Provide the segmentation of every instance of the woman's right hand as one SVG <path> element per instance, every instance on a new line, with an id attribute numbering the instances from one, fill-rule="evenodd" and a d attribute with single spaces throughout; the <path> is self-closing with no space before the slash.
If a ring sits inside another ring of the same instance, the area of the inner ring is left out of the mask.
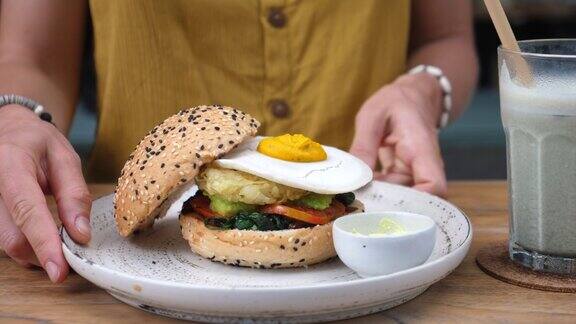
<path id="1" fill-rule="evenodd" d="M 59 218 L 72 238 L 79 243 L 87 243 L 90 239 L 90 225 L 89 221 L 91 198 L 82 173 L 80 159 L 67 139 L 51 124 L 41 120 L 29 109 L 15 105 L 0 107 L 0 248 L 22 266 L 35 265 L 43 267 L 53 282 L 62 282 L 68 273 L 68 265 L 63 255 L 60 239 L 56 223 L 46 203 L 45 194 L 52 194 L 56 201 Z"/>

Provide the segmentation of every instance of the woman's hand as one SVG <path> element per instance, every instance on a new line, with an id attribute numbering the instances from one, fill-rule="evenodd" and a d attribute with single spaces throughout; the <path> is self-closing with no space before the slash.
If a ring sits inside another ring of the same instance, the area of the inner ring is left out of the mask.
<path id="1" fill-rule="evenodd" d="M 421 73 L 413 75 L 405 75 L 398 78 L 395 82 L 380 89 L 364 103 L 356 117 L 356 132 L 350 151 L 375 170 L 378 159 L 382 169 L 375 173 L 375 179 L 411 186 L 417 189 L 441 196 L 446 195 L 446 181 L 439 146 L 436 128 L 441 112 L 442 92 L 435 78 L 425 73 Z"/>
<path id="2" fill-rule="evenodd" d="M 69 234 L 80 243 L 87 243 L 90 238 L 90 228 L 89 219 L 91 198 L 82 174 L 80 159 L 66 138 L 52 125 L 39 119 L 36 115 L 26 108 L 14 105 L 0 108 L 0 248 L 21 265 L 37 265 L 44 268 L 53 282 L 62 282 L 68 273 L 68 266 L 62 252 L 57 226 L 47 206 L 44 194 L 52 193 L 57 204 L 59 217 Z"/>

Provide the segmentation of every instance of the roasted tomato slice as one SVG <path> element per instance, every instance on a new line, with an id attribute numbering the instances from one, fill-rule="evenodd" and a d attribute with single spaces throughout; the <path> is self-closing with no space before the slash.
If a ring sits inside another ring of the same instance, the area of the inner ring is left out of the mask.
<path id="1" fill-rule="evenodd" d="M 188 201 L 188 202 L 194 211 L 199 214 L 203 217 L 208 218 L 218 217 L 220 216 L 210 209 L 210 199 L 202 194 L 203 193 L 198 193 L 193 197 Z"/>
<path id="2" fill-rule="evenodd" d="M 289 218 L 312 224 L 322 225 L 330 222 L 334 219 L 346 213 L 344 204 L 334 200 L 331 205 L 324 210 L 318 210 L 311 208 L 299 206 L 291 206 L 275 204 L 264 206 L 261 211 L 265 213 L 282 215 Z"/>

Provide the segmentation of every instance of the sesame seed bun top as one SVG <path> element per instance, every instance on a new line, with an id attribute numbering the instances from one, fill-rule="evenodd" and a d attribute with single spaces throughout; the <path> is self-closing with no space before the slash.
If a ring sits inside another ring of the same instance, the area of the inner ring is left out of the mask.
<path id="1" fill-rule="evenodd" d="M 127 236 L 140 229 L 150 227 L 157 216 L 160 205 L 181 186 L 194 180 L 201 166 L 211 162 L 234 148 L 244 140 L 255 135 L 260 124 L 257 120 L 239 110 L 221 106 L 199 106 L 184 110 L 170 117 L 152 129 L 136 147 L 123 168 L 115 192 L 114 200 L 117 229 L 122 236 Z"/>

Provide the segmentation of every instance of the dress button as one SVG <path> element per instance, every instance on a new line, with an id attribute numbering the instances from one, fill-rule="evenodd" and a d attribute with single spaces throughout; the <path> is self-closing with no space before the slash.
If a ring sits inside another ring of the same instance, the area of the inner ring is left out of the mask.
<path id="1" fill-rule="evenodd" d="M 273 27 L 277 28 L 281 28 L 285 26 L 287 21 L 287 17 L 286 16 L 280 7 L 273 7 L 269 9 L 268 14 L 268 21 Z"/>
<path id="2" fill-rule="evenodd" d="M 289 115 L 290 109 L 289 105 L 283 100 L 279 99 L 274 99 L 269 101 L 268 105 L 273 115 L 278 118 L 285 118 Z"/>

